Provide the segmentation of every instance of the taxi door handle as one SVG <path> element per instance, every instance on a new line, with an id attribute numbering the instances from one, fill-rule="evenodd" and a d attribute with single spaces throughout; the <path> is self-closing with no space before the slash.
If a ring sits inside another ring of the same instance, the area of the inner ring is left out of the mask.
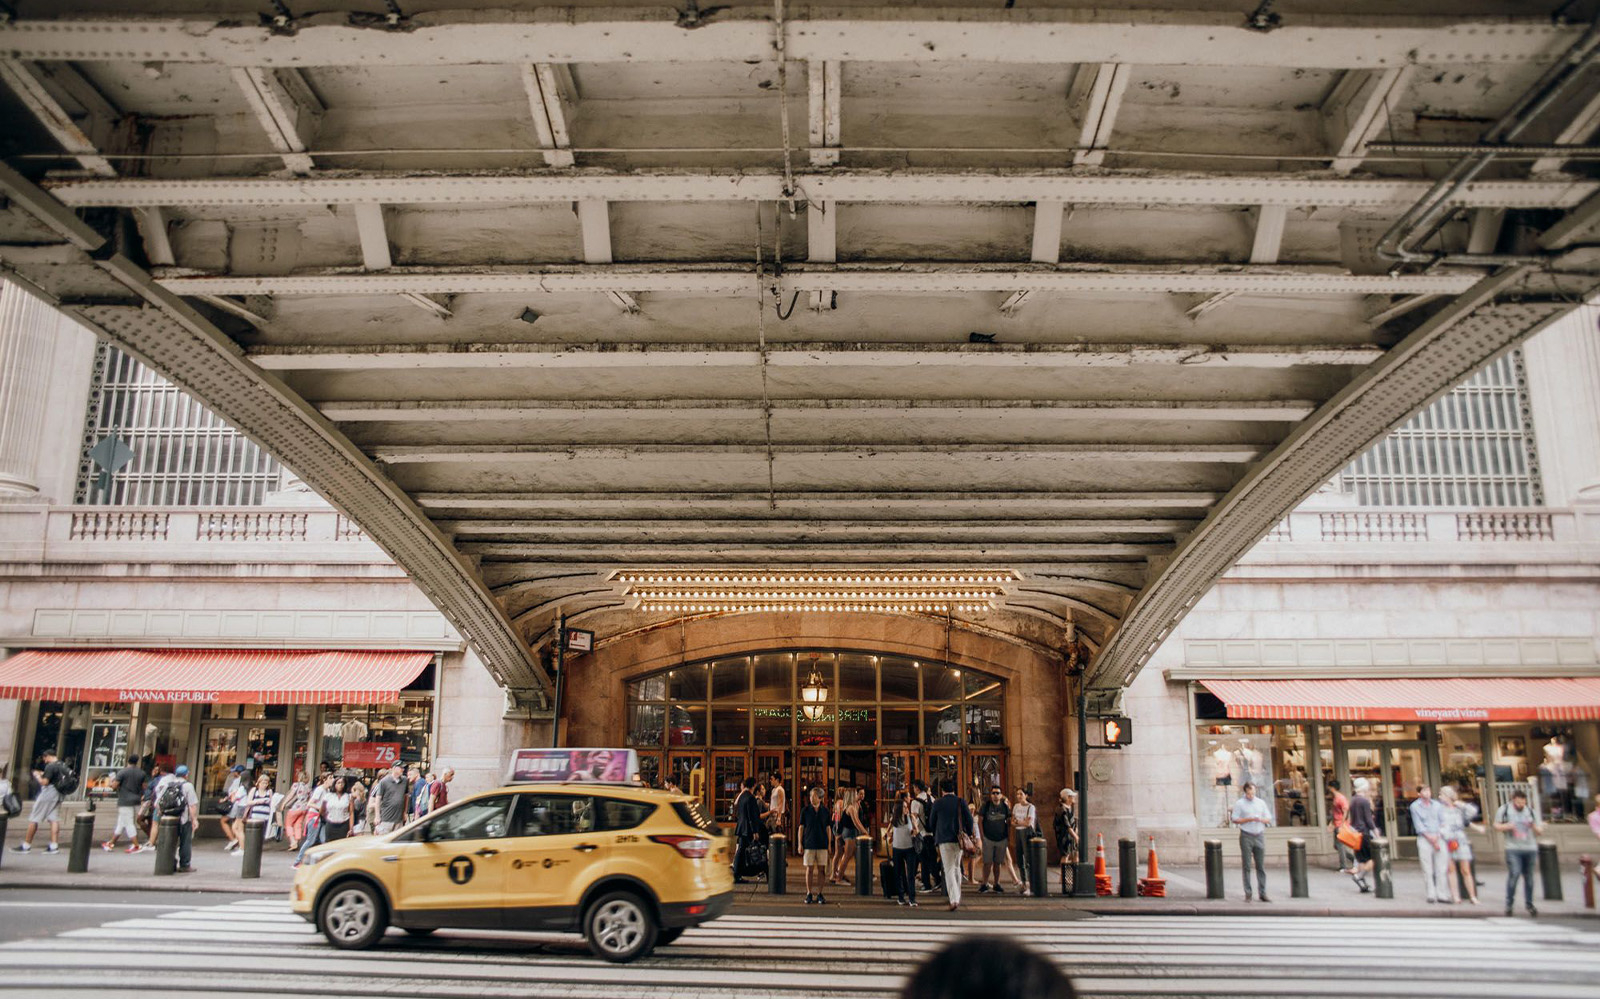
<path id="1" fill-rule="evenodd" d="M 481 857 L 489 857 L 497 855 L 499 851 L 491 848 L 482 848 L 475 852 L 475 855 Z"/>
<path id="2" fill-rule="evenodd" d="M 382 857 L 382 860 L 386 862 L 397 862 L 401 858 L 397 855 L 390 855 Z"/>
<path id="3" fill-rule="evenodd" d="M 597 849 L 597 845 L 591 844 L 580 844 L 573 847 L 574 850 L 585 853 L 591 852 Z"/>

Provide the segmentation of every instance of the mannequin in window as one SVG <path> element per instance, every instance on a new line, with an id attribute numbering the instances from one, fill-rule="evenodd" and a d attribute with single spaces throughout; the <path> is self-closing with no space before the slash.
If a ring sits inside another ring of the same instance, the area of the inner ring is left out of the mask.
<path id="1" fill-rule="evenodd" d="M 1571 765 L 1566 762 L 1565 745 L 1553 736 L 1543 748 L 1544 762 L 1539 766 L 1541 791 L 1549 805 L 1549 817 L 1558 820 L 1566 815 L 1570 801 L 1571 779 Z"/>
<path id="2" fill-rule="evenodd" d="M 1264 767 L 1262 754 L 1254 748 L 1248 738 L 1240 741 L 1240 747 L 1235 754 L 1235 759 L 1238 766 L 1238 782 L 1241 786 L 1246 783 L 1260 784 L 1266 775 Z"/>

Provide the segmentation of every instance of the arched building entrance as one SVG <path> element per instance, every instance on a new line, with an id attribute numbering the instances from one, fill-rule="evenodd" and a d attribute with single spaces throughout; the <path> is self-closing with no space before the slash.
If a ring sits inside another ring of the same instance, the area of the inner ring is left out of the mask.
<path id="1" fill-rule="evenodd" d="M 744 777 L 782 770 L 789 791 L 792 829 L 804 793 L 811 787 L 857 787 L 866 797 L 864 813 L 882 825 L 896 793 L 915 779 L 951 779 L 969 793 L 1006 782 L 1006 680 L 979 670 L 899 655 L 836 649 L 760 651 L 681 664 L 628 679 L 626 686 L 626 741 L 639 752 L 642 777 L 653 784 L 668 776 L 686 791 L 702 785 L 713 816 L 726 821 Z"/>

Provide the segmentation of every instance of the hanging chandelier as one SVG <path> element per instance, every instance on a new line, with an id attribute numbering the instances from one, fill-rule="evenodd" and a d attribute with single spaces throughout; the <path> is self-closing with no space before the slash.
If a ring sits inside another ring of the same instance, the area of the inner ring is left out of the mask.
<path id="1" fill-rule="evenodd" d="M 827 695 L 827 687 L 814 662 L 809 677 L 801 688 L 801 712 L 807 721 L 816 721 L 825 713 L 825 702 Z"/>

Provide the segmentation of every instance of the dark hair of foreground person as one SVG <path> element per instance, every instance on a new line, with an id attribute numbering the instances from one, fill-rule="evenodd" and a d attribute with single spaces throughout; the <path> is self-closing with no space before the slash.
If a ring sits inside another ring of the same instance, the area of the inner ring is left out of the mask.
<path id="1" fill-rule="evenodd" d="M 909 978 L 901 993 L 901 999 L 1077 999 L 1071 980 L 1047 958 L 1007 938 L 974 936 L 960 939 L 929 956 Z"/>

